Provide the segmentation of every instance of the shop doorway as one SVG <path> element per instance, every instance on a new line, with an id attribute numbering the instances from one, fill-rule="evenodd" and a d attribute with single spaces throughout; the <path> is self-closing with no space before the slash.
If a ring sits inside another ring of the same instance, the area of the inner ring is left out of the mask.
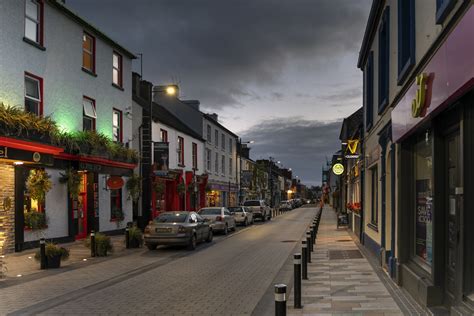
<path id="1" fill-rule="evenodd" d="M 81 190 L 78 197 L 77 202 L 77 214 L 74 214 L 74 218 L 77 218 L 76 231 L 75 239 L 82 239 L 86 237 L 88 231 L 87 227 L 88 223 L 88 204 L 87 181 L 87 172 L 80 172 L 81 176 Z"/>
<path id="2" fill-rule="evenodd" d="M 461 155 L 460 136 L 459 129 L 445 137 L 445 147 L 446 157 L 445 170 L 446 182 L 445 197 L 446 201 L 445 205 L 446 209 L 446 233 L 447 239 L 446 243 L 445 258 L 446 270 L 445 279 L 446 305 L 453 305 L 459 299 L 460 291 L 460 277 L 461 273 L 460 254 L 460 218 L 463 203 L 462 196 L 462 174 Z"/>

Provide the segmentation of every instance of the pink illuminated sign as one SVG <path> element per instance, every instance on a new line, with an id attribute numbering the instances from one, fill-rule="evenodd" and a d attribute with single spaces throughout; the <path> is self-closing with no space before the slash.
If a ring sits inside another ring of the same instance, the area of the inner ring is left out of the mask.
<path id="1" fill-rule="evenodd" d="M 454 101 L 474 86 L 474 39 L 474 7 L 471 7 L 447 39 L 438 50 L 422 72 L 429 76 L 428 85 L 429 83 L 426 107 L 421 115 L 414 117 L 412 109 L 413 102 L 416 98 L 416 93 L 419 88 L 415 81 L 411 86 L 401 100 L 393 110 L 391 114 L 392 118 L 392 135 L 394 141 L 398 141 L 407 136 L 421 123 L 447 107 Z"/>

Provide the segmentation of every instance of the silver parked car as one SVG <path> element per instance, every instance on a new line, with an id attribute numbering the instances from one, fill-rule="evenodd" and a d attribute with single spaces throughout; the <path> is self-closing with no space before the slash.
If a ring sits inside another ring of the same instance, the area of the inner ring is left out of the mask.
<path id="1" fill-rule="evenodd" d="M 261 219 L 261 221 L 263 221 L 271 219 L 271 214 L 272 210 L 271 209 L 266 203 L 264 200 L 248 200 L 243 203 L 243 206 L 247 207 L 253 214 L 253 217 Z"/>
<path id="2" fill-rule="evenodd" d="M 215 233 L 218 231 L 223 233 L 227 235 L 229 230 L 235 231 L 236 227 L 236 223 L 234 219 L 231 215 L 228 209 L 224 207 L 207 207 L 199 210 L 198 214 L 205 219 L 209 220 L 210 225 Z"/>
<path id="3" fill-rule="evenodd" d="M 209 223 L 195 212 L 184 212 L 165 212 L 161 214 L 147 225 L 144 232 L 144 242 L 148 249 L 153 250 L 159 245 L 187 245 L 190 250 L 195 250 L 197 243 L 202 241 L 211 242 L 213 238 L 213 231 Z"/>
<path id="4" fill-rule="evenodd" d="M 228 208 L 235 220 L 236 224 L 241 224 L 245 226 L 248 226 L 249 224 L 253 224 L 253 215 L 251 211 L 246 207 L 242 206 L 239 206 L 235 207 L 230 207 Z"/>

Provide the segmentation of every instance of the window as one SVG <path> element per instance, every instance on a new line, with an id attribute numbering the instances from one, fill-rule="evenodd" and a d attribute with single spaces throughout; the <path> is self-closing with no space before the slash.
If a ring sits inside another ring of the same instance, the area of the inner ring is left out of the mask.
<path id="1" fill-rule="evenodd" d="M 433 218 L 432 214 L 433 210 L 433 194 L 432 190 L 433 180 L 432 138 L 429 132 L 426 134 L 421 134 L 414 147 L 415 198 L 414 202 L 416 206 L 415 211 L 415 238 L 414 242 L 415 256 L 421 259 L 428 265 L 432 265 L 433 227 Z"/>
<path id="2" fill-rule="evenodd" d="M 233 159 L 231 158 L 229 158 L 229 175 L 232 175 L 233 169 Z"/>
<path id="3" fill-rule="evenodd" d="M 197 165 L 198 160 L 197 155 L 197 145 L 196 143 L 192 143 L 192 167 L 197 170 L 198 166 Z"/>
<path id="4" fill-rule="evenodd" d="M 371 51 L 369 55 L 365 71 L 365 96 L 366 118 L 366 130 L 370 130 L 372 126 L 373 122 L 373 51 Z"/>
<path id="5" fill-rule="evenodd" d="M 29 74 L 25 74 L 25 111 L 36 115 L 41 116 L 43 112 L 43 102 L 42 95 L 43 87 L 42 83 L 43 83 L 42 79 L 36 76 Z"/>
<path id="6" fill-rule="evenodd" d="M 123 140 L 122 124 L 123 120 L 122 118 L 122 114 L 121 110 L 113 109 L 113 141 L 116 142 L 120 142 L 120 144 Z"/>
<path id="7" fill-rule="evenodd" d="M 84 32 L 83 37 L 83 61 L 82 68 L 95 74 L 95 38 L 87 33 Z"/>
<path id="8" fill-rule="evenodd" d="M 379 29 L 379 55 L 378 70 L 379 74 L 378 95 L 378 114 L 382 113 L 385 108 L 388 104 L 389 94 L 389 62 L 390 64 L 389 55 L 389 43 L 390 25 L 389 21 L 390 13 L 390 7 L 387 6 L 384 11 Z"/>
<path id="9" fill-rule="evenodd" d="M 436 23 L 438 24 L 442 24 L 449 13 L 454 6 L 456 0 L 436 0 Z"/>
<path id="10" fill-rule="evenodd" d="M 223 150 L 225 150 L 225 140 L 226 142 L 225 134 L 222 134 L 222 138 L 221 145 Z"/>
<path id="11" fill-rule="evenodd" d="M 212 141 L 212 129 L 210 125 L 208 123 L 207 126 L 207 140 L 210 144 Z"/>
<path id="12" fill-rule="evenodd" d="M 232 151 L 233 143 L 231 138 L 229 138 L 229 151 L 232 155 Z"/>
<path id="13" fill-rule="evenodd" d="M 219 131 L 217 130 L 215 130 L 215 146 L 218 147 L 219 141 Z"/>
<path id="14" fill-rule="evenodd" d="M 222 155 L 221 166 L 221 171 L 222 175 L 225 175 L 225 157 L 226 156 Z"/>
<path id="15" fill-rule="evenodd" d="M 178 147 L 177 151 L 178 155 L 178 163 L 180 166 L 184 166 L 184 141 L 183 137 L 178 137 Z"/>
<path id="16" fill-rule="evenodd" d="M 160 129 L 160 132 L 161 142 L 168 142 L 168 134 L 166 130 L 162 129 Z"/>
<path id="17" fill-rule="evenodd" d="M 122 189 L 111 189 L 110 192 L 110 197 L 111 213 L 111 217 L 110 217 L 112 221 L 119 220 L 123 220 L 124 216 L 122 206 Z"/>
<path id="18" fill-rule="evenodd" d="M 96 119 L 97 119 L 95 103 L 95 100 L 92 99 L 84 96 L 83 99 L 83 131 L 95 131 Z"/>
<path id="19" fill-rule="evenodd" d="M 117 86 L 122 87 L 122 56 L 116 52 L 114 52 L 113 55 L 113 84 Z"/>
<path id="20" fill-rule="evenodd" d="M 45 199 L 41 202 L 37 199 L 31 196 L 31 193 L 27 186 L 25 186 L 23 205 L 24 213 L 35 212 L 44 213 L 45 211 Z M 33 168 L 29 170 L 28 176 L 30 176 L 36 173 L 45 173 L 45 169 L 41 168 Z M 44 222 L 44 226 L 45 224 L 46 226 L 46 222 Z M 32 214 L 37 214 L 35 213 L 29 213 Z M 39 224 L 43 224 L 43 223 L 37 223 Z"/>
<path id="21" fill-rule="evenodd" d="M 219 155 L 217 152 L 215 155 L 215 173 L 217 174 L 219 170 Z"/>
<path id="22" fill-rule="evenodd" d="M 409 72 L 415 63 L 415 9 L 414 0 L 398 0 L 398 84 L 402 85 Z"/>
<path id="23" fill-rule="evenodd" d="M 207 171 L 211 171 L 211 151 L 210 149 L 206 149 L 206 158 L 207 162 L 206 167 L 207 165 Z"/>
<path id="24" fill-rule="evenodd" d="M 42 46 L 43 44 L 43 26 L 44 6 L 43 1 L 37 0 L 26 0 L 25 7 L 25 38 L 26 38 Z"/>
<path id="25" fill-rule="evenodd" d="M 371 174 L 371 217 L 370 221 L 373 226 L 378 226 L 378 173 L 377 166 L 376 166 L 370 170 Z"/>

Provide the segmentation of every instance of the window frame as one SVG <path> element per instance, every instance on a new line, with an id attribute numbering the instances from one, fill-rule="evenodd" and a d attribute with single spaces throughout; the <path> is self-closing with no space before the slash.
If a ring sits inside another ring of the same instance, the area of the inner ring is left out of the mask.
<path id="1" fill-rule="evenodd" d="M 198 165 L 197 148 L 197 143 L 192 142 L 192 164 L 193 170 L 198 170 Z"/>
<path id="2" fill-rule="evenodd" d="M 177 137 L 177 141 L 178 149 L 177 147 L 178 159 L 178 165 L 182 167 L 186 166 L 185 165 L 184 162 L 184 138 L 180 136 Z"/>
<path id="3" fill-rule="evenodd" d="M 92 131 L 96 131 L 96 122 L 97 118 L 96 105 L 96 100 L 87 96 L 83 95 L 83 101 L 82 105 L 83 111 L 83 126 L 82 130 L 85 131 L 84 128 L 84 118 L 87 117 L 91 119 L 92 121 Z M 96 118 L 94 118 L 85 114 L 84 109 L 84 99 L 91 101 L 94 108 L 96 114 Z"/>
<path id="4" fill-rule="evenodd" d="M 41 46 L 42 48 L 44 45 L 44 0 L 26 0 L 24 3 L 24 39 L 28 40 Z M 27 20 L 29 20 L 37 24 L 37 37 L 38 37 L 35 41 L 26 35 L 26 26 Z M 26 9 L 27 3 L 28 1 L 36 3 L 38 8 L 38 20 L 35 20 L 27 15 Z"/>
<path id="5" fill-rule="evenodd" d="M 219 172 L 219 155 L 216 151 L 215 156 L 215 163 L 214 165 L 215 169 L 215 173 L 218 174 Z"/>
<path id="6" fill-rule="evenodd" d="M 389 102 L 389 74 L 390 66 L 389 68 L 390 60 L 390 8 L 388 5 L 384 10 L 379 28 L 379 47 L 378 74 L 379 78 L 378 87 L 378 114 L 381 114 L 387 106 Z"/>
<path id="7" fill-rule="evenodd" d="M 160 129 L 160 136 L 161 142 L 168 142 L 168 134 L 167 130 L 163 129 Z"/>
<path id="8" fill-rule="evenodd" d="M 38 102 L 38 116 L 43 116 L 44 105 L 43 88 L 43 78 L 40 77 L 28 72 L 24 72 L 24 98 L 25 102 L 24 107 L 25 113 L 26 111 L 26 99 L 28 98 L 28 99 L 33 101 Z M 39 100 L 36 100 L 32 98 L 31 97 L 27 97 L 26 93 L 26 79 L 27 77 L 32 80 L 37 81 L 39 85 L 38 87 L 39 91 Z"/>
<path id="9" fill-rule="evenodd" d="M 233 170 L 233 161 L 232 157 L 229 157 L 229 175 L 232 176 Z"/>
<path id="10" fill-rule="evenodd" d="M 89 73 L 96 74 L 96 38 L 88 32 L 87 31 L 83 31 L 83 35 L 82 39 L 84 45 L 84 37 L 84 36 L 89 37 L 91 38 L 92 46 L 92 51 L 90 52 L 92 61 L 92 69 L 86 68 L 84 65 L 84 53 L 90 53 L 85 50 L 84 46 L 83 44 L 82 47 L 82 69 Z"/>
<path id="11" fill-rule="evenodd" d="M 210 124 L 207 124 L 207 141 L 208 143 L 212 143 L 212 128 Z"/>
<path id="12" fill-rule="evenodd" d="M 225 155 L 222 155 L 221 160 L 221 171 L 222 175 L 225 175 L 226 174 L 225 161 Z"/>
<path id="13" fill-rule="evenodd" d="M 370 221 L 370 225 L 372 225 L 376 227 L 378 227 L 378 221 L 379 217 L 378 210 L 378 200 L 379 202 L 378 194 L 379 190 L 378 185 L 379 180 L 378 177 L 378 165 L 373 166 L 375 167 L 370 168 L 371 176 L 371 204 Z"/>
<path id="14" fill-rule="evenodd" d="M 222 150 L 224 150 L 225 152 L 226 144 L 226 137 L 224 133 L 222 133 L 221 138 L 221 146 Z"/>
<path id="15" fill-rule="evenodd" d="M 110 221 L 116 221 L 121 219 L 114 217 L 113 218 L 113 214 L 112 209 L 115 202 L 115 206 L 117 206 L 116 202 L 117 204 L 117 201 L 123 214 L 123 195 L 122 188 L 118 188 L 120 189 L 110 189 Z M 116 192 L 119 194 L 116 196 L 114 196 L 113 193 Z"/>
<path id="16" fill-rule="evenodd" d="M 365 78 L 364 82 L 365 86 L 365 91 L 366 123 L 366 130 L 368 131 L 372 128 L 373 124 L 373 114 L 374 92 L 374 80 L 373 57 L 373 50 L 369 54 L 366 66 L 365 73 Z"/>
<path id="17" fill-rule="evenodd" d="M 229 138 L 229 151 L 231 155 L 233 151 L 233 143 L 232 138 Z"/>
<path id="18" fill-rule="evenodd" d="M 446 18 L 454 7 L 457 0 L 436 0 L 436 24 L 443 24 Z"/>
<path id="19" fill-rule="evenodd" d="M 216 128 L 215 130 L 215 147 L 218 148 L 219 146 L 219 132 Z"/>
<path id="20" fill-rule="evenodd" d="M 114 60 L 112 60 L 112 84 L 120 88 L 123 88 L 123 58 L 121 54 L 114 50 L 113 53 L 112 57 L 118 56 L 118 67 L 120 68 L 116 68 L 114 65 Z M 114 73 L 115 69 L 118 73 L 118 83 L 115 83 L 114 80 Z"/>
<path id="21" fill-rule="evenodd" d="M 212 153 L 211 149 L 206 149 L 206 155 L 207 153 L 206 162 L 207 171 L 209 171 L 210 172 L 212 168 Z"/>
<path id="22" fill-rule="evenodd" d="M 118 140 L 113 139 L 115 140 L 114 141 L 119 143 L 123 143 L 123 112 L 120 110 L 116 108 L 113 108 L 113 116 L 114 116 L 116 112 L 118 114 L 119 122 L 118 121 L 119 125 L 120 126 L 116 127 L 114 124 L 112 119 L 113 134 L 113 138 L 115 138 L 114 129 L 116 128 L 118 128 L 119 131 L 118 136 Z"/>
<path id="23" fill-rule="evenodd" d="M 398 0 L 398 77 L 397 82 L 400 87 L 403 84 L 409 73 L 415 64 L 415 42 L 416 38 L 415 29 L 415 5 L 414 0 Z M 408 25 L 408 29 L 407 34 L 404 34 L 402 27 Z M 407 54 L 406 60 L 403 60 L 403 54 Z"/>

